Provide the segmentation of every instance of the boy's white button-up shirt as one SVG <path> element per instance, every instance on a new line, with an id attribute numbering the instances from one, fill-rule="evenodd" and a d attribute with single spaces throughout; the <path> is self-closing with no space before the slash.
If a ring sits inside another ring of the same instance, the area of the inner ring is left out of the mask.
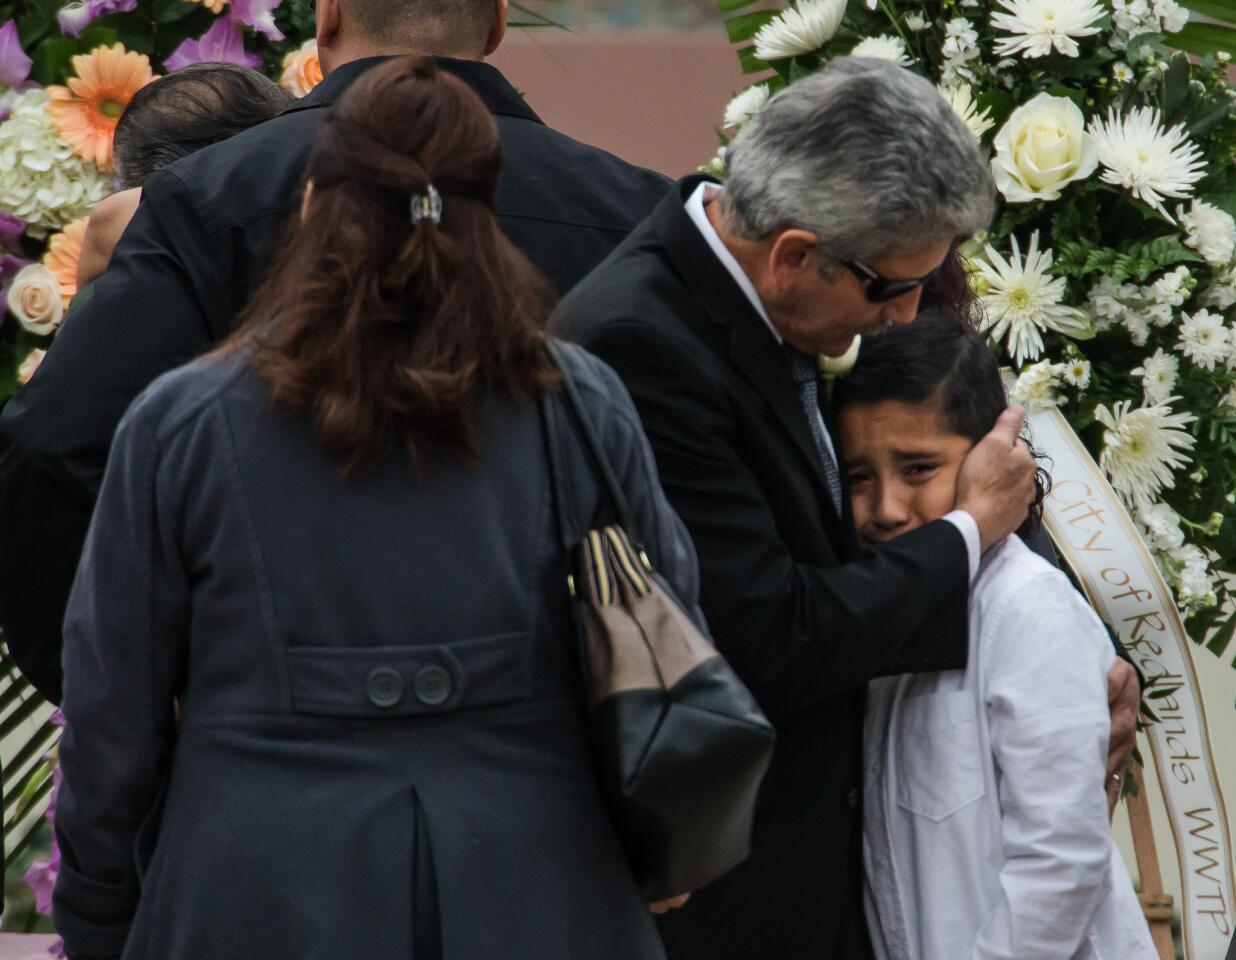
<path id="1" fill-rule="evenodd" d="M 1115 654 L 1102 623 L 1065 577 L 1012 536 L 989 554 L 971 590 L 969 664 L 966 670 L 886 678 L 870 685 L 865 749 L 865 902 L 877 960 L 1156 960 L 1156 954 L 1127 871 L 1110 836 L 1103 779 L 1110 726 L 1105 682 Z"/>

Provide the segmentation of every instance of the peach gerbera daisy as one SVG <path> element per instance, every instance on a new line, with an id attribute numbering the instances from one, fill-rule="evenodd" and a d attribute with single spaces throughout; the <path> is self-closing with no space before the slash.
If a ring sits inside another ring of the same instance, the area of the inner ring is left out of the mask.
<path id="1" fill-rule="evenodd" d="M 77 268 L 89 217 L 83 217 L 68 224 L 62 231 L 51 238 L 43 258 L 43 263 L 57 279 L 60 289 L 63 305 L 67 309 L 70 301 L 77 291 Z"/>
<path id="2" fill-rule="evenodd" d="M 47 109 L 61 137 L 81 156 L 105 171 L 111 168 L 114 132 L 118 120 L 133 95 L 154 78 L 147 56 L 127 51 L 118 43 L 110 47 L 100 47 L 88 54 L 75 56 L 72 63 L 76 76 L 67 80 L 68 86 L 51 86 L 47 88 L 51 98 Z"/>

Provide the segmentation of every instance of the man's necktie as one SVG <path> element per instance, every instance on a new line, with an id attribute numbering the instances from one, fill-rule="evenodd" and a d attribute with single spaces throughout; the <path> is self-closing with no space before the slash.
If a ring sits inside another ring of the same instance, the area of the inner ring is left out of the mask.
<path id="1" fill-rule="evenodd" d="M 842 488 L 838 466 L 829 444 L 825 422 L 819 406 L 820 373 L 816 359 L 788 346 L 786 351 L 789 358 L 793 377 L 797 386 L 801 403 L 807 418 L 827 483 L 828 491 L 839 516 L 842 516 Z"/>

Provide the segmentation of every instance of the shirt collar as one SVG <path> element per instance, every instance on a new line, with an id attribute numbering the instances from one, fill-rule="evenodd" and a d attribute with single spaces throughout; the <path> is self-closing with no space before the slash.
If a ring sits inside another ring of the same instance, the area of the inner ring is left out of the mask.
<path id="1" fill-rule="evenodd" d="M 737 284 L 766 325 L 778 344 L 783 344 L 783 338 L 773 325 L 753 284 L 729 249 L 724 243 L 705 212 L 705 204 L 714 200 L 723 193 L 723 188 L 715 183 L 705 181 L 698 186 L 685 203 L 685 210 L 715 255 Z"/>

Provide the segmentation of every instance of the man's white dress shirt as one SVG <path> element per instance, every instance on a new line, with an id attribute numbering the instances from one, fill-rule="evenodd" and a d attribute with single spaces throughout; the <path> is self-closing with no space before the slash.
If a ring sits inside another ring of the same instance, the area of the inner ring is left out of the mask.
<path id="1" fill-rule="evenodd" d="M 866 725 L 864 838 L 865 904 L 877 960 L 1157 960 L 1129 875 L 1110 835 L 1104 784 L 1110 722 L 1106 678 L 1115 656 L 1108 633 L 1065 576 L 1012 536 L 988 554 L 971 589 L 969 662 L 965 670 L 885 678 L 870 684 Z"/>
<path id="2" fill-rule="evenodd" d="M 715 255 L 734 280 L 765 324 L 778 345 L 784 344 L 782 336 L 773 324 L 753 284 L 729 249 L 725 245 L 707 215 L 705 206 L 723 193 L 723 188 L 714 183 L 702 182 L 686 201 L 685 210 Z M 943 517 L 958 529 L 966 543 L 971 581 L 978 572 L 981 554 L 981 539 L 976 520 L 965 510 L 956 510 Z M 838 474 L 842 473 L 830 432 L 825 428 L 824 435 L 828 448 L 827 453 L 838 467 Z"/>

